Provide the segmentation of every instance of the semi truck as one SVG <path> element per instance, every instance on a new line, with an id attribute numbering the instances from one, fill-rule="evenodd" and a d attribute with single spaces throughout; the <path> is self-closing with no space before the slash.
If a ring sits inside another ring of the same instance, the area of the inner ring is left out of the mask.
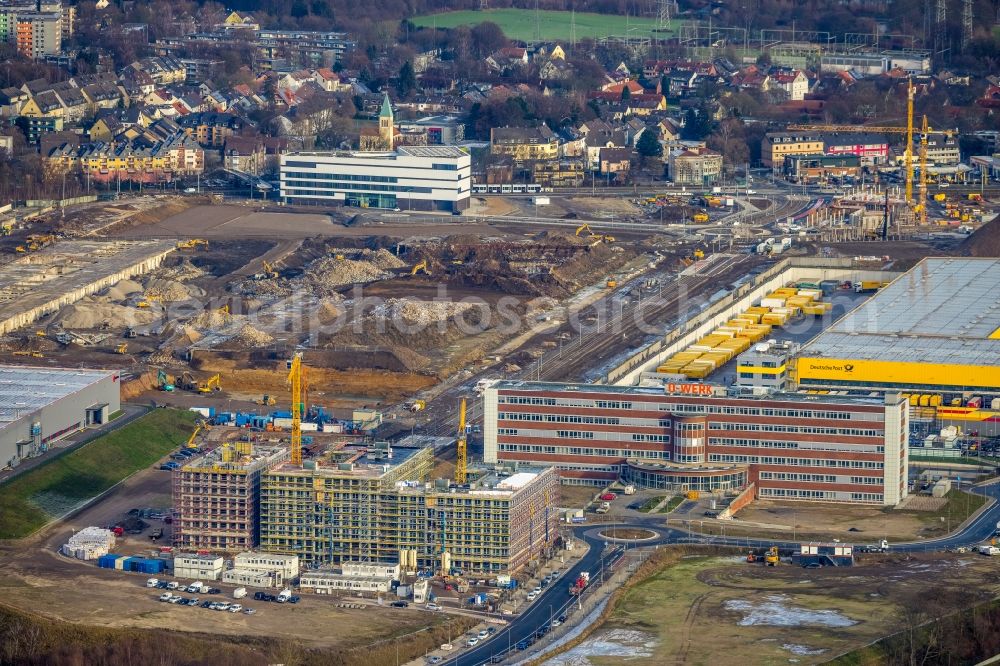
<path id="1" fill-rule="evenodd" d="M 853 284 L 855 293 L 868 293 L 877 291 L 887 285 L 889 283 L 878 281 L 858 281 Z"/>

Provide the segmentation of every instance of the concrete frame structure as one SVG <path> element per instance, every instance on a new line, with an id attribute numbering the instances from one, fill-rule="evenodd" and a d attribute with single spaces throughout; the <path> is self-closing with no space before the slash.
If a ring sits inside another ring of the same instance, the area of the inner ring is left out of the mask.
<path id="1" fill-rule="evenodd" d="M 280 168 L 281 196 L 285 202 L 300 203 L 342 204 L 360 207 L 461 212 L 470 206 L 471 186 L 471 156 L 462 149 L 451 146 L 402 146 L 391 152 L 299 152 L 282 154 Z"/>
<path id="2" fill-rule="evenodd" d="M 120 410 L 120 394 L 119 375 L 118 371 L 45 368 L 22 366 L 0 366 L 0 467 L 18 465 L 23 459 L 44 453 L 52 442 L 80 431 L 88 426 L 107 422 L 110 415 Z"/>
<path id="3" fill-rule="evenodd" d="M 244 441 L 233 443 L 227 443 L 203 456 L 196 458 L 174 472 L 172 495 L 175 509 L 178 513 L 174 525 L 174 545 L 179 548 L 221 551 L 244 551 L 257 546 L 260 538 L 259 505 L 261 477 L 265 471 L 288 459 L 288 446 L 263 446 Z"/>
<path id="4" fill-rule="evenodd" d="M 147 273 L 159 267 L 166 257 L 177 248 L 174 241 L 60 241 L 39 251 L 22 257 L 0 269 L 0 335 L 5 335 L 63 307 L 111 286 L 122 280 Z"/>
<path id="5" fill-rule="evenodd" d="M 503 381 L 484 391 L 484 462 L 510 462 L 554 466 L 566 482 L 602 485 L 621 478 L 649 486 L 649 475 L 661 476 L 673 490 L 737 490 L 740 482 L 755 483 L 759 497 L 897 505 L 907 494 L 908 401 L 897 394 L 888 394 L 884 400 L 834 395 L 782 394 L 747 396 L 702 384 L 667 385 L 666 390 L 655 388 Z"/>
<path id="6" fill-rule="evenodd" d="M 408 567 L 483 572 L 514 572 L 538 556 L 555 541 L 558 515 L 555 509 L 557 476 L 552 469 L 519 470 L 506 476 L 483 474 L 466 486 L 456 486 L 443 479 L 432 484 L 424 482 L 432 467 L 432 449 L 426 448 L 413 451 L 393 449 L 393 465 L 384 457 L 374 460 L 347 449 L 338 452 L 353 462 L 320 463 L 308 460 L 304 469 L 282 464 L 264 475 L 261 492 L 261 549 L 298 555 L 306 566 L 360 562 L 406 561 Z"/>

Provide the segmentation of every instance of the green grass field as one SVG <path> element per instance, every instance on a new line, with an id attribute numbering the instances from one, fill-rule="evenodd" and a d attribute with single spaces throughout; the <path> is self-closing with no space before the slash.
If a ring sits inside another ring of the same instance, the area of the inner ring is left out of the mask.
<path id="1" fill-rule="evenodd" d="M 535 11 L 520 9 L 499 9 L 480 11 L 471 10 L 447 12 L 410 18 L 415 25 L 422 27 L 451 28 L 464 25 L 471 26 L 488 21 L 498 24 L 508 38 L 527 42 L 536 41 Z M 653 18 L 625 16 L 577 12 L 575 16 L 576 39 L 614 36 L 647 37 L 653 34 L 658 22 Z M 560 41 L 567 42 L 572 38 L 571 12 L 547 10 L 538 12 L 539 37 L 544 41 Z M 667 33 L 658 33 L 661 37 Z"/>
<path id="2" fill-rule="evenodd" d="M 176 410 L 158 409 L 113 432 L 98 438 L 70 452 L 52 459 L 0 486 L 0 539 L 22 538 L 31 534 L 59 515 L 98 495 L 134 472 L 154 463 L 189 438 L 195 418 L 194 413 Z"/>

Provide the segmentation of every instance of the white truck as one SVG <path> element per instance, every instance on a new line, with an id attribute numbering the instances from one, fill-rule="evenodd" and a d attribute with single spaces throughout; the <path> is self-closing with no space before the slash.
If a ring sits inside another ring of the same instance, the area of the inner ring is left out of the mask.
<path id="1" fill-rule="evenodd" d="M 284 603 L 288 602 L 292 595 L 290 589 L 283 589 L 278 595 L 276 599 L 277 603 Z"/>
<path id="2" fill-rule="evenodd" d="M 978 550 L 980 554 L 990 556 L 1000 554 L 1000 548 L 993 545 L 988 544 L 980 546 Z"/>
<path id="3" fill-rule="evenodd" d="M 626 485 L 623 490 L 623 494 L 626 495 L 631 495 L 635 494 L 636 490 L 636 489 L 634 485 Z"/>
<path id="4" fill-rule="evenodd" d="M 207 590 L 207 586 L 200 581 L 195 581 L 185 589 L 188 593 L 203 593 Z"/>
<path id="5" fill-rule="evenodd" d="M 247 589 L 244 587 L 237 587 L 233 592 L 233 596 L 235 599 L 239 599 L 243 598 L 247 596 Z"/>

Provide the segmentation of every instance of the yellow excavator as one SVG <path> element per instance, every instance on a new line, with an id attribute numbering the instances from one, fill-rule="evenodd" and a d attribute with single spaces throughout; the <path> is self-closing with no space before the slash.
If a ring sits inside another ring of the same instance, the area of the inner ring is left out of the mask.
<path id="1" fill-rule="evenodd" d="M 199 384 L 197 390 L 201 393 L 209 393 L 215 391 L 221 391 L 220 380 L 221 382 L 221 376 L 217 373 L 205 381 Z"/>
<path id="2" fill-rule="evenodd" d="M 410 275 L 415 276 L 418 272 L 422 272 L 427 275 L 431 275 L 432 274 L 428 267 L 428 263 L 426 259 L 412 267 Z"/>
<path id="3" fill-rule="evenodd" d="M 777 546 L 771 546 L 767 552 L 765 556 L 765 562 L 767 566 L 776 566 L 780 562 L 779 551 Z"/>
<path id="4" fill-rule="evenodd" d="M 120 343 L 116 348 L 116 353 L 121 354 L 126 354 L 128 350 L 128 344 L 126 343 Z"/>
<path id="5" fill-rule="evenodd" d="M 203 239 L 188 239 L 190 240 L 179 241 L 177 244 L 177 249 L 193 249 L 199 246 L 203 246 L 207 249 L 209 245 L 208 241 Z"/>
<path id="6" fill-rule="evenodd" d="M 263 275 L 267 278 L 274 279 L 279 277 L 279 273 L 275 270 L 274 266 L 265 260 L 262 261 Z"/>

